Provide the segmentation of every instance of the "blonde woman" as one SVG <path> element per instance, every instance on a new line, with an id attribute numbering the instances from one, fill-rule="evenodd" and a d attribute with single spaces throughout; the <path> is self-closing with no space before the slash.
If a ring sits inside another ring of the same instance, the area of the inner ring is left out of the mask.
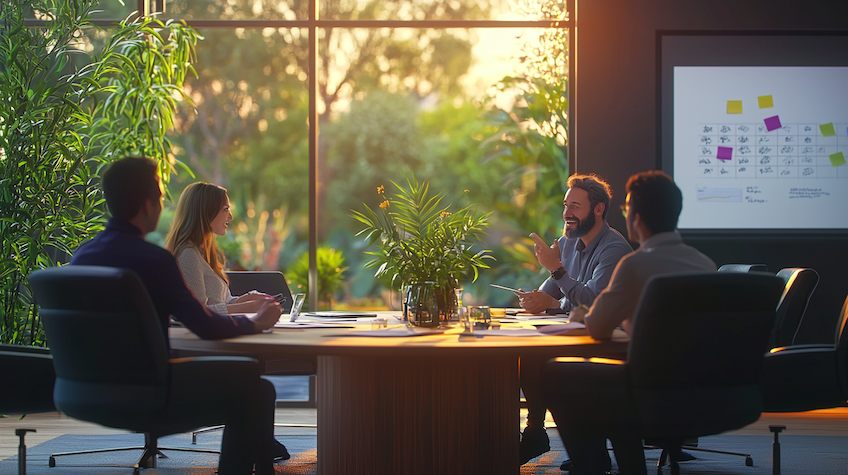
<path id="1" fill-rule="evenodd" d="M 224 271 L 224 254 L 216 245 L 216 235 L 223 236 L 233 216 L 230 211 L 230 203 L 225 189 L 217 185 L 200 182 L 189 185 L 180 196 L 165 246 L 176 258 L 184 279 L 188 287 L 199 301 L 218 314 L 255 313 L 268 301 L 274 297 L 255 291 L 233 298 L 228 286 L 228 280 Z"/>

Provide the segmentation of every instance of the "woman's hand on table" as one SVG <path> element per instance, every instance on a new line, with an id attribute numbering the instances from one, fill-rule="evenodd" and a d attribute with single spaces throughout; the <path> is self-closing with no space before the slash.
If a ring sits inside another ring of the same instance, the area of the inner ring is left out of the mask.
<path id="1" fill-rule="evenodd" d="M 559 300 L 542 291 L 534 290 L 530 292 L 522 292 L 519 295 L 519 304 L 526 312 L 536 314 L 541 313 L 550 308 L 557 308 L 561 306 Z"/>
<path id="2" fill-rule="evenodd" d="M 228 313 L 232 314 L 235 313 L 257 313 L 267 302 L 275 302 L 275 299 L 269 295 L 261 293 L 254 294 L 246 294 L 241 296 L 233 303 L 228 305 Z M 249 298 L 242 300 L 244 296 L 249 296 Z"/>
<path id="3" fill-rule="evenodd" d="M 253 290 L 240 296 L 234 301 L 237 303 L 245 303 L 259 300 L 260 301 L 267 299 L 273 298 L 273 296 L 254 290 Z"/>
<path id="4" fill-rule="evenodd" d="M 256 314 L 250 317 L 254 324 L 257 333 L 273 327 L 283 313 L 283 310 L 277 302 L 272 299 L 267 299 L 257 311 Z"/>

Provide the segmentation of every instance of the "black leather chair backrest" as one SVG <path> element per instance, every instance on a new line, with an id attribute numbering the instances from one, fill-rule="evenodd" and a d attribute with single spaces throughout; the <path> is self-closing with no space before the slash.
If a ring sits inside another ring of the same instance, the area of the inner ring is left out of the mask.
<path id="1" fill-rule="evenodd" d="M 719 267 L 718 272 L 733 272 L 738 273 L 761 272 L 768 272 L 766 265 L 762 264 L 725 264 Z"/>
<path id="2" fill-rule="evenodd" d="M 25 414 L 55 411 L 53 400 L 53 390 L 55 379 L 52 356 L 46 348 L 39 348 L 0 344 L 0 383 L 2 387 L 0 394 L 0 414 Z"/>
<path id="3" fill-rule="evenodd" d="M 792 345 L 799 329 L 811 297 L 819 281 L 819 275 L 815 270 L 808 268 L 784 268 L 775 275 L 785 281 L 785 288 L 777 309 L 777 314 L 770 344 L 772 348 Z"/>
<path id="4" fill-rule="evenodd" d="M 754 384 L 759 384 L 759 373 L 773 323 L 777 304 L 784 287 L 782 280 L 777 277 L 759 274 L 722 273 L 658 275 L 648 282 L 641 296 L 628 350 L 627 362 L 631 386 L 655 389 L 715 387 Z"/>
<path id="5" fill-rule="evenodd" d="M 57 377 L 77 382 L 165 386 L 168 382 L 168 352 L 158 317 L 144 285 L 132 270 L 95 266 L 64 266 L 36 271 L 28 278 L 33 288 L 53 356 Z"/>
<path id="6" fill-rule="evenodd" d="M 292 305 L 292 295 L 287 282 L 283 273 L 278 271 L 231 271 L 226 273 L 229 281 L 229 287 L 232 295 L 237 296 L 248 292 L 254 290 L 271 295 L 282 294 L 286 299 L 282 305 L 284 312 L 290 313 Z"/>

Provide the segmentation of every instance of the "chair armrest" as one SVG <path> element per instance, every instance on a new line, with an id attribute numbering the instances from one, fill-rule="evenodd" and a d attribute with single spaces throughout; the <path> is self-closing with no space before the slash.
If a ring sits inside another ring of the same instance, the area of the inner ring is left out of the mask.
<path id="1" fill-rule="evenodd" d="M 766 354 L 775 354 L 780 353 L 782 354 L 800 352 L 808 352 L 831 351 L 835 351 L 835 345 L 829 344 L 805 344 L 803 345 L 795 345 L 773 348 Z"/>
<path id="2" fill-rule="evenodd" d="M 244 356 L 196 356 L 194 357 L 188 357 L 172 358 L 168 361 L 173 364 L 183 364 L 202 365 L 209 364 L 213 362 L 217 362 L 221 363 L 226 362 L 233 362 L 237 364 L 242 364 L 245 362 L 259 363 L 255 358 Z"/>
<path id="3" fill-rule="evenodd" d="M 848 396 L 844 394 L 839 380 L 838 365 L 838 353 L 833 345 L 798 345 L 790 347 L 784 347 L 765 355 L 761 379 L 761 385 L 765 412 L 795 412 L 834 407 L 845 403 Z"/>

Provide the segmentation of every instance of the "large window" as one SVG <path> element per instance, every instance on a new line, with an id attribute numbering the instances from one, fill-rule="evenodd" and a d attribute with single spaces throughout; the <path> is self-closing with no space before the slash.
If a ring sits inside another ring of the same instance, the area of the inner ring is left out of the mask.
<path id="1" fill-rule="evenodd" d="M 374 1 L 352 0 L 166 0 L 162 19 L 185 20 L 205 37 L 197 46 L 196 77 L 185 87 L 196 105 L 182 108 L 173 138 L 175 158 L 189 165 L 196 177 L 181 173 L 171 181 L 175 198 L 187 184 L 201 179 L 227 187 L 236 214 L 227 237 L 219 240 L 231 268 L 283 270 L 294 289 L 308 293 L 310 308 L 390 308 L 398 304 L 397 294 L 362 266 L 367 258 L 357 222 L 350 217 L 350 210 L 378 206 L 377 186 L 388 188 L 411 173 L 458 206 L 477 202 L 482 212 L 493 212 L 486 245 L 498 258 L 476 283 L 462 282 L 466 301 L 515 306 L 511 293 L 490 290 L 488 282 L 533 289 L 545 278 L 534 258 L 528 234 L 535 231 L 550 240 L 559 235 L 562 226 L 560 205 L 568 170 L 568 70 L 573 63 L 568 45 L 574 0 L 563 3 L 547 0 L 416 0 Z M 139 11 L 161 8 L 162 0 L 138 0 Z M 160 239 L 170 222 L 168 211 L 161 222 Z M 342 279 L 327 278 L 340 270 Z"/>

